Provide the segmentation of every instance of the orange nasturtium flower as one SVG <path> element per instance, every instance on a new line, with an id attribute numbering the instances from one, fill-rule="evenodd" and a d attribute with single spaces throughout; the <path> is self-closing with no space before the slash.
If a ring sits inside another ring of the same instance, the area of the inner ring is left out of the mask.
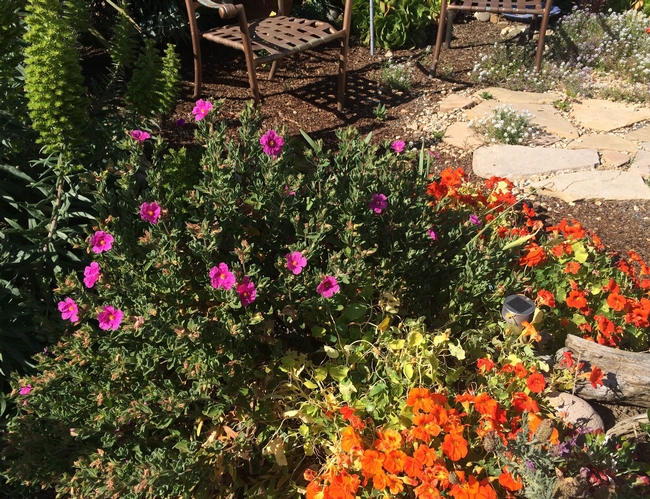
<path id="1" fill-rule="evenodd" d="M 342 434 L 341 443 L 341 447 L 344 452 L 349 452 L 354 448 L 362 449 L 363 445 L 361 439 L 352 426 L 348 426 L 343 430 Z"/>
<path id="2" fill-rule="evenodd" d="M 556 304 L 554 295 L 549 291 L 542 289 L 538 291 L 537 301 L 542 305 L 545 305 L 551 308 L 556 308 Z"/>
<path id="3" fill-rule="evenodd" d="M 592 371 L 588 374 L 589 380 L 593 388 L 595 389 L 599 386 L 603 386 L 603 374 L 602 370 L 595 366 L 593 366 Z"/>
<path id="4" fill-rule="evenodd" d="M 539 373 L 534 373 L 529 376 L 526 383 L 529 390 L 534 393 L 540 393 L 544 390 L 546 386 L 546 382 L 543 375 Z"/>
<path id="5" fill-rule="evenodd" d="M 566 273 L 574 274 L 574 275 L 578 274 L 579 271 L 581 267 L 580 263 L 576 261 L 572 261 L 567 263 L 563 272 Z"/>
<path id="6" fill-rule="evenodd" d="M 498 478 L 499 483 L 506 489 L 514 492 L 519 490 L 523 488 L 523 484 L 519 478 L 515 479 L 509 472 L 504 469 L 501 474 Z"/>
<path id="7" fill-rule="evenodd" d="M 536 243 L 529 243 L 525 248 L 527 253 L 519 259 L 519 264 L 522 266 L 531 266 L 529 267 L 538 266 L 546 260 L 546 254 L 544 248 L 540 246 Z"/>
<path id="8" fill-rule="evenodd" d="M 495 363 L 490 359 L 486 357 L 487 358 L 481 358 L 477 360 L 477 367 L 480 372 L 484 374 L 493 370 L 495 366 Z"/>
<path id="9" fill-rule="evenodd" d="M 457 461 L 467 456 L 468 450 L 467 442 L 461 434 L 455 433 L 448 433 L 445 437 L 441 446 L 444 453 L 447 457 L 453 461 Z"/>
<path id="10" fill-rule="evenodd" d="M 402 443 L 402 437 L 400 433 L 389 428 L 383 431 L 379 430 L 377 432 L 378 438 L 374 441 L 374 446 L 377 450 L 385 453 L 389 453 L 393 450 L 399 449 Z"/>
<path id="11" fill-rule="evenodd" d="M 618 312 L 624 310 L 627 303 L 627 299 L 619 293 L 613 292 L 609 294 L 607 299 L 607 303 L 610 308 Z"/>
<path id="12" fill-rule="evenodd" d="M 579 309 L 586 307 L 587 303 L 585 296 L 584 298 L 584 293 L 576 290 L 572 290 L 566 300 L 567 306 Z"/>

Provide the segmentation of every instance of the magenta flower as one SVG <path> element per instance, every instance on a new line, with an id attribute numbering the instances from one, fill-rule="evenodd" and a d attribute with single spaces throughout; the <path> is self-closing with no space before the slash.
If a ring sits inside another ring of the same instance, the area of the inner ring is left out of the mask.
<path id="1" fill-rule="evenodd" d="M 283 138 L 277 134 L 275 130 L 271 129 L 264 134 L 260 139 L 260 143 L 263 147 L 264 153 L 269 155 L 275 158 L 279 155 L 284 144 Z"/>
<path id="2" fill-rule="evenodd" d="M 142 219 L 156 225 L 161 214 L 161 207 L 156 201 L 149 203 L 146 202 L 141 205 L 140 210 L 140 215 L 141 219 Z"/>
<path id="3" fill-rule="evenodd" d="M 286 255 L 286 265 L 289 270 L 295 275 L 300 274 L 305 266 L 307 265 L 307 261 L 301 252 L 292 252 Z"/>
<path id="4" fill-rule="evenodd" d="M 234 274 L 229 271 L 227 264 L 222 262 L 217 266 L 211 268 L 209 272 L 210 280 L 212 287 L 216 289 L 221 289 L 230 290 L 234 285 L 236 280 Z"/>
<path id="5" fill-rule="evenodd" d="M 31 384 L 28 384 L 20 388 L 19 393 L 21 395 L 27 395 L 32 391 L 32 387 Z"/>
<path id="6" fill-rule="evenodd" d="M 148 139 L 150 138 L 150 134 L 145 131 L 138 130 L 134 130 L 128 133 L 135 141 L 139 142 L 143 142 Z"/>
<path id="7" fill-rule="evenodd" d="M 340 287 L 335 277 L 333 276 L 326 276 L 317 287 L 316 291 L 324 298 L 331 298 L 332 296 L 340 291 Z"/>
<path id="8" fill-rule="evenodd" d="M 383 210 L 387 208 L 387 197 L 383 194 L 377 193 L 372 195 L 371 201 L 369 204 L 369 209 L 373 211 L 377 214 L 380 214 Z"/>
<path id="9" fill-rule="evenodd" d="M 391 147 L 394 152 L 399 154 L 400 153 L 404 150 L 405 146 L 405 142 L 400 140 L 396 140 L 391 143 Z"/>
<path id="10" fill-rule="evenodd" d="M 472 214 L 469 218 L 470 223 L 479 226 L 482 224 L 479 217 L 476 215 Z"/>
<path id="11" fill-rule="evenodd" d="M 256 289 L 254 283 L 250 281 L 249 276 L 245 276 L 241 284 L 237 285 L 237 292 L 239 295 L 240 300 L 243 307 L 246 307 L 252 303 L 256 298 Z"/>
<path id="12" fill-rule="evenodd" d="M 112 329 L 113 330 L 117 330 L 121 323 L 124 315 L 122 311 L 111 306 L 104 306 L 103 311 L 98 314 L 99 327 L 104 330 Z"/>
<path id="13" fill-rule="evenodd" d="M 438 235 L 435 231 L 433 227 L 432 227 L 428 229 L 428 234 L 431 239 L 435 241 L 438 240 Z"/>
<path id="14" fill-rule="evenodd" d="M 83 278 L 84 285 L 88 288 L 92 288 L 100 276 L 100 268 L 99 264 L 95 262 L 91 262 L 90 265 L 86 266 L 84 270 L 84 280 Z"/>
<path id="15" fill-rule="evenodd" d="M 435 158 L 436 160 L 440 159 L 440 155 L 438 153 L 431 150 L 429 150 L 429 156 Z"/>
<path id="16" fill-rule="evenodd" d="M 108 251 L 112 248 L 112 244 L 114 240 L 113 236 L 103 231 L 97 231 L 90 239 L 91 250 L 95 253 L 100 253 Z"/>
<path id="17" fill-rule="evenodd" d="M 67 297 L 64 301 L 58 303 L 58 309 L 61 313 L 62 319 L 65 320 L 69 320 L 73 323 L 79 321 L 78 312 L 78 308 L 76 302 L 71 298 Z"/>
<path id="18" fill-rule="evenodd" d="M 205 101 L 200 98 L 196 103 L 195 107 L 193 108 L 192 113 L 195 117 L 195 121 L 199 121 L 203 119 L 213 107 L 213 106 L 209 101 Z"/>

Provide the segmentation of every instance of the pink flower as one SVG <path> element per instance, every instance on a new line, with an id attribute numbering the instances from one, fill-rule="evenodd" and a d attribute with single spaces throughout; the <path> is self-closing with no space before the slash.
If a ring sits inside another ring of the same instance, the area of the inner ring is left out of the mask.
<path id="1" fill-rule="evenodd" d="M 119 327 L 124 315 L 122 311 L 111 306 L 104 306 L 103 311 L 98 314 L 99 327 L 104 330 L 112 329 L 113 330 L 117 330 Z"/>
<path id="2" fill-rule="evenodd" d="M 482 224 L 479 217 L 476 215 L 472 214 L 469 218 L 470 223 L 479 226 Z"/>
<path id="3" fill-rule="evenodd" d="M 205 101 L 200 98 L 196 103 L 195 107 L 193 108 L 192 113 L 195 117 L 195 121 L 199 121 L 203 119 L 213 107 L 213 106 L 209 101 Z"/>
<path id="4" fill-rule="evenodd" d="M 95 253 L 100 253 L 108 251 L 112 248 L 112 244 L 114 240 L 113 236 L 103 231 L 97 231 L 90 239 L 91 250 Z"/>
<path id="5" fill-rule="evenodd" d="M 100 268 L 99 264 L 95 262 L 91 262 L 90 265 L 86 266 L 84 270 L 84 278 L 83 280 L 84 284 L 87 288 L 91 288 L 94 286 L 100 275 Z"/>
<path id="6" fill-rule="evenodd" d="M 256 298 L 256 291 L 254 283 L 250 281 L 249 276 L 245 276 L 241 284 L 237 285 L 237 292 L 239 295 L 240 300 L 243 307 L 246 307 L 252 303 Z"/>
<path id="7" fill-rule="evenodd" d="M 324 298 L 331 298 L 332 296 L 340 291 L 340 287 L 335 277 L 333 276 L 326 276 L 317 287 L 316 291 Z"/>
<path id="8" fill-rule="evenodd" d="M 307 261 L 301 252 L 292 252 L 286 255 L 286 265 L 288 269 L 296 275 L 300 274 L 305 266 L 307 265 Z"/>
<path id="9" fill-rule="evenodd" d="M 235 282 L 235 277 L 233 273 L 229 271 L 227 264 L 222 262 L 217 266 L 211 268 L 209 272 L 210 280 L 212 287 L 216 289 L 221 289 L 230 290 L 234 286 Z"/>
<path id="10" fill-rule="evenodd" d="M 32 391 L 32 387 L 31 384 L 28 384 L 20 388 L 19 393 L 21 395 L 27 395 Z"/>
<path id="11" fill-rule="evenodd" d="M 72 322 L 76 322 L 79 320 L 78 313 L 78 308 L 76 302 L 71 298 L 67 297 L 64 301 L 58 303 L 58 309 L 61 313 L 62 319 L 65 320 L 69 320 Z"/>
<path id="12" fill-rule="evenodd" d="M 428 233 L 430 238 L 435 241 L 436 240 L 438 240 L 438 234 L 435 232 L 433 227 L 432 227 L 428 229 Z"/>
<path id="13" fill-rule="evenodd" d="M 374 211 L 376 214 L 380 214 L 383 210 L 387 208 L 387 197 L 383 194 L 377 193 L 372 195 L 371 203 L 370 201 L 369 205 L 369 209 Z"/>
<path id="14" fill-rule="evenodd" d="M 269 155 L 275 158 L 279 155 L 284 144 L 283 138 L 277 134 L 275 130 L 271 129 L 264 134 L 260 139 L 260 143 L 263 147 L 264 153 Z"/>
<path id="15" fill-rule="evenodd" d="M 141 219 L 142 219 L 156 225 L 161 214 L 161 207 L 156 201 L 149 203 L 146 202 L 141 205 L 140 210 L 140 215 Z"/>
<path id="16" fill-rule="evenodd" d="M 150 134 L 144 131 L 138 130 L 134 130 L 130 132 L 129 133 L 130 135 L 135 141 L 139 142 L 143 142 L 148 139 L 150 138 Z"/>
<path id="17" fill-rule="evenodd" d="M 405 146 L 405 142 L 400 140 L 396 140 L 391 143 L 391 147 L 395 153 L 400 153 L 404 150 Z"/>

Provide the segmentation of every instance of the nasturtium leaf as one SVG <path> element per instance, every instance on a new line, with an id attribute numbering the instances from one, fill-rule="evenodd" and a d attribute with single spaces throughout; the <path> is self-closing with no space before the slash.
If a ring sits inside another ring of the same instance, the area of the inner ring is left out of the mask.
<path id="1" fill-rule="evenodd" d="M 544 316 L 544 312 L 540 308 L 536 308 L 532 319 L 531 324 L 540 324 L 543 322 Z"/>
<path id="2" fill-rule="evenodd" d="M 313 376 L 317 381 L 322 381 L 326 379 L 328 371 L 327 367 L 322 366 L 322 367 L 315 368 Z"/>
<path id="3" fill-rule="evenodd" d="M 409 334 L 408 339 L 408 343 L 409 347 L 415 347 L 421 344 L 424 340 L 424 338 L 422 334 L 416 331 Z"/>
<path id="4" fill-rule="evenodd" d="M 574 253 L 574 259 L 580 263 L 585 263 L 589 256 L 582 243 L 578 242 L 574 242 L 571 246 L 572 246 Z"/>
<path id="5" fill-rule="evenodd" d="M 403 368 L 404 375 L 409 379 L 413 379 L 412 378 L 414 374 L 413 366 L 410 364 L 405 364 Z"/>
<path id="6" fill-rule="evenodd" d="M 455 357 L 459 360 L 462 360 L 466 358 L 466 355 L 464 350 L 460 344 L 456 345 L 452 343 L 449 343 L 448 347 L 451 355 Z"/>
<path id="7" fill-rule="evenodd" d="M 515 365 L 522 362 L 520 358 L 515 354 L 513 353 L 508 356 L 507 359 L 511 364 Z"/>
<path id="8" fill-rule="evenodd" d="M 326 331 L 323 327 L 317 326 L 312 326 L 311 330 L 312 336 L 316 338 L 320 338 L 324 336 Z"/>
<path id="9" fill-rule="evenodd" d="M 313 381 L 306 380 L 304 382 L 303 380 L 303 385 L 309 389 L 317 389 L 318 387 L 318 385 L 317 384 L 312 382 Z"/>
<path id="10" fill-rule="evenodd" d="M 391 341 L 388 345 L 388 347 L 392 350 L 400 350 L 404 348 L 406 342 L 402 339 L 398 340 Z"/>
<path id="11" fill-rule="evenodd" d="M 358 303 L 351 303 L 346 306 L 345 311 L 345 316 L 352 321 L 354 321 L 364 316 L 368 308 L 364 304 Z"/>
<path id="12" fill-rule="evenodd" d="M 386 389 L 386 384 L 382 383 L 378 383 L 372 387 L 368 394 L 369 397 L 374 397 L 379 394 L 385 391 Z"/>
<path id="13" fill-rule="evenodd" d="M 436 335 L 433 339 L 433 344 L 434 346 L 438 346 L 445 343 L 449 340 L 450 334 L 449 336 L 449 331 L 444 331 L 446 332 Z"/>
<path id="14" fill-rule="evenodd" d="M 386 317 L 377 327 L 378 330 L 382 332 L 383 332 L 389 327 L 390 323 L 390 317 Z"/>
<path id="15" fill-rule="evenodd" d="M 348 367 L 344 366 L 334 366 L 330 367 L 329 372 L 330 376 L 335 380 L 340 382 L 347 376 L 349 369 Z"/>
<path id="16" fill-rule="evenodd" d="M 302 424 L 299 428 L 299 432 L 303 437 L 307 437 L 309 434 L 309 426 L 305 424 Z"/>
<path id="17" fill-rule="evenodd" d="M 595 285 L 590 288 L 590 294 L 595 295 L 597 295 L 601 293 L 602 289 L 603 288 L 599 285 Z"/>
<path id="18" fill-rule="evenodd" d="M 339 390 L 342 395 L 346 397 L 350 396 L 352 393 L 356 393 L 357 391 L 356 387 L 354 385 L 351 381 L 347 380 L 345 381 L 341 381 L 339 384 Z"/>
<path id="19" fill-rule="evenodd" d="M 324 350 L 328 357 L 335 359 L 339 357 L 339 351 L 329 346 L 325 345 Z"/>

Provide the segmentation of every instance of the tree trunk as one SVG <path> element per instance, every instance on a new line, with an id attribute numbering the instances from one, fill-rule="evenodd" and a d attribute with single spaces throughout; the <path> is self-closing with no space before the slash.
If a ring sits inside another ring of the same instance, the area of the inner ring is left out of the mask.
<path id="1" fill-rule="evenodd" d="M 575 384 L 575 394 L 583 398 L 610 403 L 615 403 L 645 407 L 650 407 L 650 354 L 629 352 L 611 348 L 569 334 L 564 345 L 573 352 L 575 358 L 585 363 L 585 369 L 590 370 L 594 365 L 603 371 L 603 385 L 593 389 L 588 378 L 578 375 Z"/>

